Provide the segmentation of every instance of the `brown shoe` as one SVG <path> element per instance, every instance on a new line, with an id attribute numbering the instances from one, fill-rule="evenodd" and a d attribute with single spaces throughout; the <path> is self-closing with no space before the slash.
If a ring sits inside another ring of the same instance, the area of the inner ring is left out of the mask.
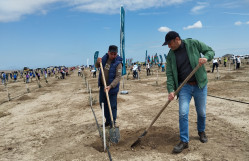
<path id="1" fill-rule="evenodd" d="M 186 142 L 180 141 L 180 143 L 174 147 L 173 152 L 174 153 L 181 153 L 184 149 L 188 148 L 188 142 Z"/>
<path id="2" fill-rule="evenodd" d="M 198 132 L 199 137 L 200 135 L 200 140 L 202 143 L 206 143 L 208 140 L 206 135 L 205 132 Z"/>

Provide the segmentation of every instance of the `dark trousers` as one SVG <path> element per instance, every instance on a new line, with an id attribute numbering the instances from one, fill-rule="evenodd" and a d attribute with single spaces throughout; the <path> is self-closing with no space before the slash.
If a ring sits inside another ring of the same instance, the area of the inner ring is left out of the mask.
<path id="1" fill-rule="evenodd" d="M 137 71 L 135 71 L 137 70 L 133 71 L 133 78 L 137 78 Z"/>
<path id="2" fill-rule="evenodd" d="M 147 68 L 147 76 L 150 75 L 150 70 L 151 69 Z"/>
<path id="3" fill-rule="evenodd" d="M 237 69 L 240 68 L 240 63 L 237 63 Z"/>
<path id="4" fill-rule="evenodd" d="M 218 66 L 218 63 L 213 63 L 212 73 L 213 73 L 215 66 L 217 70 Z"/>
<path id="5" fill-rule="evenodd" d="M 101 109 L 102 107 L 102 101 L 104 104 L 104 113 L 106 120 L 106 122 L 111 124 L 111 119 L 110 115 L 107 101 L 106 97 L 106 93 L 104 91 L 104 86 L 101 86 L 100 88 L 99 97 L 99 101 Z M 109 98 L 112 112 L 114 123 L 116 122 L 117 114 L 117 94 L 109 94 Z"/>

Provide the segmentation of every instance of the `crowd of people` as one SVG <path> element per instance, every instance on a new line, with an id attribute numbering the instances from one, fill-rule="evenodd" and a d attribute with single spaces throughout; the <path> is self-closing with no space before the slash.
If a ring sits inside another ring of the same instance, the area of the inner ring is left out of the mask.
<path id="1" fill-rule="evenodd" d="M 38 77 L 36 78 L 40 81 L 41 76 L 43 76 L 46 82 L 48 77 L 56 76 L 58 74 L 61 74 L 61 76 L 57 76 L 60 79 L 65 79 L 65 76 L 68 75 L 68 68 L 63 66 L 62 67 L 52 68 L 44 68 L 30 69 L 20 70 L 8 72 L 1 72 L 0 78 L 2 83 L 3 84 L 5 85 L 7 83 L 12 82 L 16 83 L 18 79 L 24 79 L 22 80 L 26 83 L 28 83 L 32 82 L 32 79 Z"/>

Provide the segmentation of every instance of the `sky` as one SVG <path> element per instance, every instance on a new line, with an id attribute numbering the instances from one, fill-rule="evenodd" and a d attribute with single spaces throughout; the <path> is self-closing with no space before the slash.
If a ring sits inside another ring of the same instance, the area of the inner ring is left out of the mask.
<path id="1" fill-rule="evenodd" d="M 249 0 L 206 0 L 202 1 L 186 0 L 0 0 L 0 70 L 12 69 L 20 69 L 26 66 L 30 68 L 34 68 L 63 65 L 71 66 L 93 64 L 95 51 L 99 51 L 99 56 L 101 57 L 108 52 L 109 45 L 116 45 L 120 48 L 120 6 L 123 5 L 125 12 L 125 58 L 133 58 L 133 61 L 144 61 L 146 49 L 149 56 L 157 54 L 160 55 L 167 54 L 169 50 L 167 46 L 162 46 L 167 32 L 172 30 L 178 32 L 182 39 L 189 38 L 196 39 L 212 47 L 216 54 L 215 57 L 220 57 L 226 54 L 245 55 L 249 54 Z"/>

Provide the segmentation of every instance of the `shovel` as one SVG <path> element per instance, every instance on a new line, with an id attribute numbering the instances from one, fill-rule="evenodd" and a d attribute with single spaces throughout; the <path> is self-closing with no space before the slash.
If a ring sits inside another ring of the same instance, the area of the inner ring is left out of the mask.
<path id="1" fill-rule="evenodd" d="M 113 143 L 118 143 L 120 139 L 120 135 L 119 128 L 117 127 L 115 127 L 113 119 L 113 117 L 110 103 L 109 96 L 108 92 L 106 90 L 106 93 L 105 91 L 106 95 L 108 106 L 111 119 L 112 126 L 109 131 L 110 137 L 110 141 Z M 102 76 L 104 83 L 104 88 L 106 88 L 106 82 L 104 74 L 103 65 L 102 67 L 102 62 L 100 62 L 100 64 Z"/>
<path id="2" fill-rule="evenodd" d="M 134 148 L 135 147 L 140 143 L 142 138 L 147 134 L 149 130 L 158 118 L 168 105 L 171 101 L 172 100 L 168 100 L 161 110 L 160 111 L 153 120 L 148 128 L 144 131 L 142 135 L 138 137 L 138 138 L 131 146 L 131 148 Z M 194 74 L 199 68 L 201 65 L 198 64 L 194 69 L 183 82 L 178 88 L 175 92 L 175 95 L 177 95 L 181 89 Z"/>

